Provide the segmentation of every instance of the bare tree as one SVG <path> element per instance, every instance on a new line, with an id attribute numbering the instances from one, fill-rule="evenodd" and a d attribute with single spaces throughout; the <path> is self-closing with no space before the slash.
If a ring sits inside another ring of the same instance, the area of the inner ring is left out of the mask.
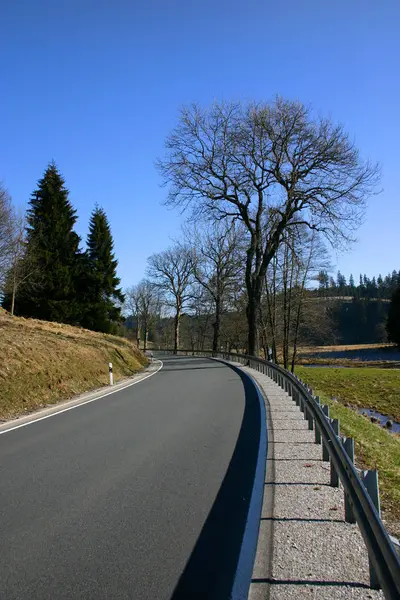
<path id="1" fill-rule="evenodd" d="M 191 298 L 187 306 L 187 310 L 182 322 L 180 337 L 184 347 L 190 347 L 193 353 L 209 347 L 208 341 L 212 338 L 210 323 L 212 319 L 213 310 L 212 301 L 209 294 L 206 289 L 196 281 L 191 287 Z"/>
<path id="2" fill-rule="evenodd" d="M 14 214 L 13 235 L 10 259 L 10 265 L 5 290 L 11 297 L 11 304 L 10 309 L 11 315 L 14 315 L 16 298 L 19 289 L 22 284 L 30 279 L 33 273 L 37 270 L 34 264 L 34 258 L 30 252 L 28 256 L 26 241 L 26 218 L 22 215 Z"/>
<path id="3" fill-rule="evenodd" d="M 193 281 L 194 255 L 192 249 L 186 246 L 176 245 L 163 252 L 150 256 L 148 260 L 148 274 L 160 291 L 163 301 L 166 305 L 174 310 L 174 352 L 177 353 L 179 346 L 179 336 L 180 322 L 184 307 L 191 298 L 190 288 Z"/>
<path id="4" fill-rule="evenodd" d="M 128 291 L 129 304 L 134 307 L 134 311 L 137 321 L 137 342 L 139 347 L 140 339 L 140 328 L 143 333 L 143 351 L 147 350 L 148 335 L 150 329 L 159 315 L 161 308 L 161 302 L 159 290 L 156 285 L 147 279 L 143 279 L 135 286 Z"/>
<path id="5" fill-rule="evenodd" d="M 309 319 L 321 327 L 326 327 L 326 320 L 321 312 L 314 314 L 307 310 L 307 286 L 312 280 L 316 281 L 320 270 L 330 268 L 329 262 L 326 253 L 326 249 L 317 232 L 313 231 L 310 234 L 301 227 L 291 249 L 294 255 L 293 257 L 295 264 L 295 278 L 292 282 L 294 300 L 292 330 L 287 332 L 287 340 L 289 345 L 290 333 L 292 337 L 292 346 L 291 371 L 294 372 L 297 356 L 300 328 L 305 319 Z M 287 349 L 286 354 L 288 362 L 289 360 L 289 353 Z"/>
<path id="6" fill-rule="evenodd" d="M 218 222 L 207 225 L 203 230 L 186 228 L 185 233 L 186 243 L 191 242 L 195 248 L 194 277 L 204 289 L 209 296 L 214 309 L 213 336 L 212 350 L 215 354 L 220 348 L 221 318 L 225 310 L 229 308 L 229 302 L 233 295 L 235 289 L 239 283 L 239 278 L 243 277 L 244 267 L 243 229 L 233 222 Z"/>
<path id="7" fill-rule="evenodd" d="M 262 332 L 262 338 L 272 340 L 273 355 L 274 361 L 278 360 L 277 346 L 281 347 L 283 367 L 288 368 L 290 361 L 293 372 L 297 355 L 297 351 L 301 330 L 305 320 L 311 321 L 309 331 L 325 328 L 327 322 L 319 307 L 320 313 L 319 318 L 315 313 L 316 304 L 311 302 L 308 287 L 311 282 L 317 280 L 319 271 L 329 268 L 326 250 L 317 232 L 308 230 L 304 225 L 286 231 L 281 246 L 267 270 L 265 295 L 261 310 L 263 327 Z"/>
<path id="8" fill-rule="evenodd" d="M 136 343 L 138 348 L 140 347 L 140 335 L 141 331 L 140 310 L 140 298 L 137 284 L 125 290 L 125 296 L 124 309 L 127 316 L 131 316 L 136 319 L 135 336 Z"/>
<path id="9" fill-rule="evenodd" d="M 4 292 L 4 286 L 11 262 L 14 239 L 14 220 L 15 216 L 10 197 L 7 191 L 0 185 L 0 292 Z"/>
<path id="10" fill-rule="evenodd" d="M 361 160 L 358 151 L 341 125 L 335 125 L 328 119 L 314 117 L 310 109 L 299 103 L 276 98 L 275 103 L 243 106 L 238 104 L 215 104 L 208 110 L 193 106 L 182 110 L 179 124 L 166 140 L 167 156 L 157 164 L 165 184 L 169 184 L 168 203 L 192 208 L 194 215 L 204 213 L 216 219 L 231 218 L 241 220 L 247 229 L 248 237 L 245 278 L 247 292 L 248 352 L 256 355 L 259 349 L 258 328 L 259 311 L 265 276 L 268 266 L 279 248 L 285 231 L 300 224 L 324 233 L 327 240 L 336 245 L 349 242 L 364 213 L 366 199 L 372 192 L 379 178 L 379 167 Z"/>

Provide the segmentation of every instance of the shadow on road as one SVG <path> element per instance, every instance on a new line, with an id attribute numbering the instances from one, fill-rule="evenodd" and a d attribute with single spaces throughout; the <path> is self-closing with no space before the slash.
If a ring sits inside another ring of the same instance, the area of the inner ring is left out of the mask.
<path id="1" fill-rule="evenodd" d="M 248 379 L 240 374 L 245 394 L 245 407 L 243 419 L 237 442 L 228 469 L 216 498 L 191 555 L 170 600 L 228 600 L 231 594 L 244 532 L 253 485 L 258 454 L 261 419 L 259 403 L 255 389 Z"/>

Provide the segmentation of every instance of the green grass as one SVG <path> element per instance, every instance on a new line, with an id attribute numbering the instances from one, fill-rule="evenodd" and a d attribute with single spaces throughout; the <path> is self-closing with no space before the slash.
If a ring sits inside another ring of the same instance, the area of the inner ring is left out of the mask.
<path id="1" fill-rule="evenodd" d="M 297 367 L 296 374 L 313 388 L 313 392 L 319 395 L 322 401 L 330 405 L 331 417 L 340 419 L 340 428 L 343 435 L 355 438 L 356 464 L 362 468 L 379 470 L 379 483 L 383 515 L 389 532 L 400 537 L 400 436 L 394 436 L 345 404 L 371 407 L 385 414 L 399 414 L 398 405 L 396 413 L 396 396 L 399 403 L 399 388 L 395 389 L 395 382 L 400 380 L 400 371 L 395 373 L 377 369 L 352 369 L 306 368 Z M 381 381 L 380 390 L 371 384 Z M 369 402 L 363 401 L 368 390 Z M 332 395 L 337 398 L 338 402 L 332 401 Z"/>
<path id="2" fill-rule="evenodd" d="M 371 408 L 382 414 L 390 416 L 400 423 L 400 369 L 362 368 L 352 368 L 296 367 L 296 374 L 313 388 L 318 389 L 330 397 L 336 397 L 340 402 L 350 404 L 359 408 Z"/>

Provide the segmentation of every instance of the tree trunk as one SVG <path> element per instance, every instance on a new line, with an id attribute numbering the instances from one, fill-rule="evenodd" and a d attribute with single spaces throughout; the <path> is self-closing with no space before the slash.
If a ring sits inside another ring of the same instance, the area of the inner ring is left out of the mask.
<path id="1" fill-rule="evenodd" d="M 220 341 L 221 318 L 221 310 L 220 301 L 217 299 L 215 307 L 215 321 L 213 324 L 213 341 L 212 350 L 214 355 L 219 351 Z"/>
<path id="2" fill-rule="evenodd" d="M 17 285 L 16 284 L 16 276 L 14 271 L 13 282 L 12 293 L 11 310 L 11 314 L 13 317 L 14 313 L 15 305 L 16 289 Z"/>
<path id="3" fill-rule="evenodd" d="M 146 352 L 147 348 L 147 343 L 148 331 L 146 323 L 144 326 L 143 333 L 144 339 L 143 344 L 143 351 Z"/>
<path id="4" fill-rule="evenodd" d="M 136 343 L 139 350 L 140 348 L 140 335 L 141 325 L 139 321 L 140 320 L 137 320 L 136 335 Z"/>
<path id="5" fill-rule="evenodd" d="M 177 310 L 174 321 L 174 354 L 177 354 L 177 352 L 179 348 L 179 340 L 180 320 L 180 309 L 177 309 Z"/>
<path id="6" fill-rule="evenodd" d="M 260 301 L 254 293 L 254 291 L 252 296 L 249 295 L 248 303 L 246 308 L 246 312 L 248 324 L 248 354 L 251 356 L 259 356 L 259 345 L 258 322 L 258 318 L 260 303 Z"/>

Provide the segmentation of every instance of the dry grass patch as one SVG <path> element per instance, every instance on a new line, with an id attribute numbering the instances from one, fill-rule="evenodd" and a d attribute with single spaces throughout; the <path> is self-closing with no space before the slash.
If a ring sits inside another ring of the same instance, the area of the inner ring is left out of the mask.
<path id="1" fill-rule="evenodd" d="M 66 325 L 16 317 L 12 317 L 1 309 L 0 314 L 0 350 L 2 358 L 0 369 L 0 419 L 6 420 L 58 401 L 70 398 L 77 394 L 106 385 L 108 381 L 108 363 L 112 361 L 115 380 L 132 375 L 142 369 L 147 363 L 147 359 L 128 340 L 114 336 L 94 332 Z"/>

